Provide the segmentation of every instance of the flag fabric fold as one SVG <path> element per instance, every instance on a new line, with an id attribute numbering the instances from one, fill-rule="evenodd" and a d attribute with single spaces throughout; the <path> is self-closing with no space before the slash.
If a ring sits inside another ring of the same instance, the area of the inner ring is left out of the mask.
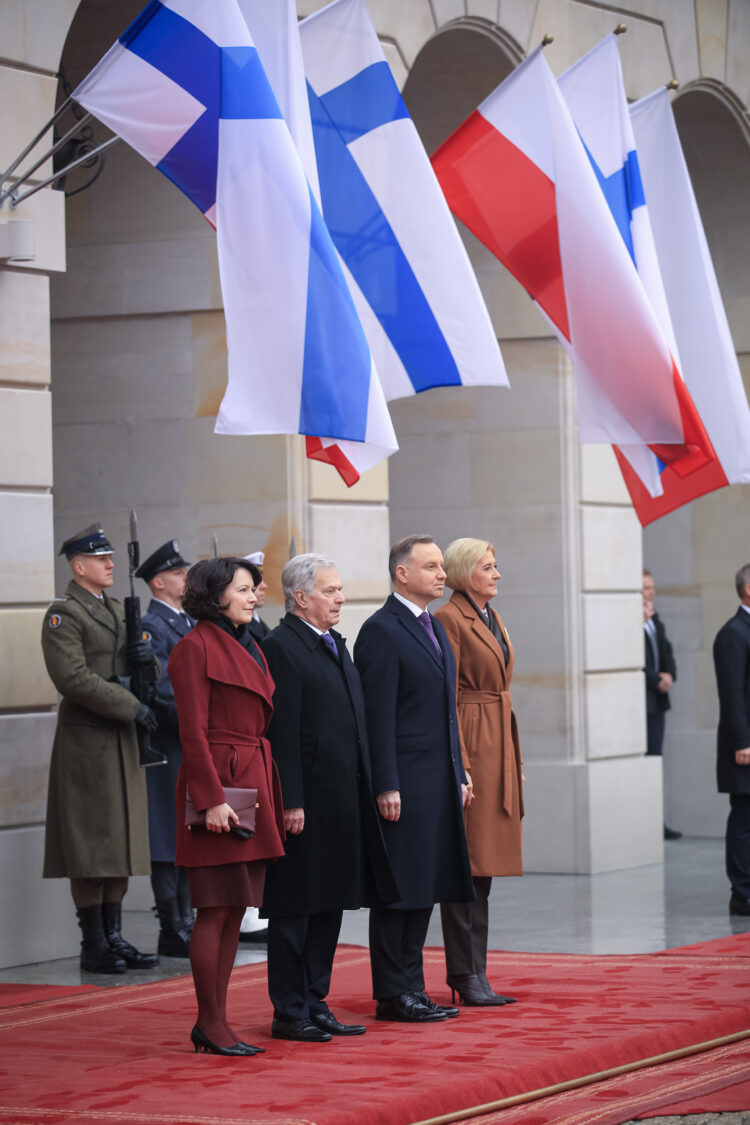
<path id="1" fill-rule="evenodd" d="M 372 426 L 372 358 L 335 249 L 237 0 L 153 0 L 74 92 L 74 98 L 131 145 L 179 187 L 216 228 L 221 281 L 227 325 L 228 385 L 216 422 L 216 432 L 233 434 L 300 433 L 357 444 L 365 441 Z M 391 425 L 388 445 L 397 448 Z"/>
<path id="2" fill-rule="evenodd" d="M 696 459 L 707 456 L 697 415 L 685 407 L 679 373 L 564 100 L 541 49 L 531 54 L 433 155 L 432 162 L 452 210 L 514 274 L 544 312 L 575 364 L 580 441 L 678 446 L 677 454 L 686 455 L 688 442 Z"/>
<path id="3" fill-rule="evenodd" d="M 294 0 L 238 0 L 240 9 L 259 52 L 262 63 L 291 134 L 313 195 L 320 208 L 320 190 L 307 87 L 304 71 L 301 45 Z M 306 453 L 308 458 L 332 465 L 349 487 L 357 482 L 361 474 L 394 452 L 398 446 L 379 377 L 373 361 L 370 378 L 366 433 L 362 442 L 342 440 L 334 441 L 329 437 L 314 435 L 307 430 Z M 347 378 L 346 368 L 342 368 L 342 377 Z"/>
<path id="4" fill-rule="evenodd" d="M 459 234 L 384 55 L 363 0 L 337 0 L 300 22 L 300 30 L 324 218 L 339 251 L 388 402 L 438 386 L 509 385 L 495 333 L 474 273 Z"/>
<path id="5" fill-rule="evenodd" d="M 620 464 L 627 463 L 624 475 L 636 511 L 643 523 L 648 513 L 642 502 L 644 488 L 651 498 L 664 497 L 660 506 L 666 511 L 727 483 L 682 375 L 680 355 L 661 274 L 622 75 L 616 36 L 611 33 L 559 77 L 557 81 L 621 236 L 632 259 L 679 373 L 675 378 L 686 441 L 684 446 L 619 446 L 616 451 Z M 633 473 L 641 483 L 634 487 Z"/>
<path id="6" fill-rule="evenodd" d="M 659 265 L 681 361 L 682 374 L 710 438 L 719 464 L 712 466 L 716 489 L 727 483 L 750 483 L 750 410 L 703 226 L 677 131 L 668 90 L 663 87 L 629 107 Z M 693 498 L 690 494 L 691 476 L 682 481 L 671 481 L 671 492 L 665 480 L 664 497 L 639 496 L 638 507 L 643 522 L 649 522 Z M 638 488 L 637 480 L 630 491 Z"/>

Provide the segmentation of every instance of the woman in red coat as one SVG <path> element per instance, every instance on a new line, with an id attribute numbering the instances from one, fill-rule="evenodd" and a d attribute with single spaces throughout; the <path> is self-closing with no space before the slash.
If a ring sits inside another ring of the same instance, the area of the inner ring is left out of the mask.
<path id="1" fill-rule="evenodd" d="M 199 562 L 189 571 L 182 605 L 199 624 L 173 648 L 168 668 L 176 700 L 183 756 L 176 789 L 178 823 L 176 864 L 186 867 L 192 902 L 198 913 L 190 944 L 190 959 L 198 1005 L 198 1017 L 190 1037 L 196 1049 L 224 1055 L 250 1055 L 262 1050 L 242 1042 L 227 1022 L 226 1003 L 229 980 L 238 945 L 240 924 L 247 906 L 262 904 L 266 862 L 283 855 L 283 809 L 278 779 L 265 735 L 272 713 L 273 684 L 263 655 L 247 629 L 256 599 L 252 578 L 242 559 L 222 557 Z M 224 788 L 257 788 L 256 831 L 251 838 L 242 839 L 231 831 L 240 821 L 225 799 Z M 185 825 L 186 787 L 196 810 L 205 811 L 205 827 L 189 830 Z"/>

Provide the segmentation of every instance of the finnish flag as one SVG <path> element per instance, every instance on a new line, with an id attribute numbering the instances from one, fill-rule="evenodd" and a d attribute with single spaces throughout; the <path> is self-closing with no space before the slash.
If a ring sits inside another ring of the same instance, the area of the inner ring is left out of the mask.
<path id="1" fill-rule="evenodd" d="M 444 197 L 384 55 L 363 0 L 336 0 L 301 22 L 300 33 L 309 97 L 323 215 L 342 259 L 387 401 L 441 386 L 509 385 L 497 339 L 472 267 Z"/>
<path id="2" fill-rule="evenodd" d="M 153 0 L 73 93 L 75 99 L 131 145 L 179 187 L 216 228 L 229 357 L 228 385 L 215 426 L 220 434 L 300 433 L 361 443 L 367 440 L 373 378 L 372 357 L 336 252 L 237 0 Z M 388 418 L 387 453 L 398 447 Z"/>

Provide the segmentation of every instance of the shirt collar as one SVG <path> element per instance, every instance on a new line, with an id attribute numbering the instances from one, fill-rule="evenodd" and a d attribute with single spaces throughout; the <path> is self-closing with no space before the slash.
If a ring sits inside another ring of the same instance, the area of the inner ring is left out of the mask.
<path id="1" fill-rule="evenodd" d="M 418 619 L 425 610 L 423 608 L 408 600 L 398 593 L 394 591 L 393 596 L 413 613 Z"/>

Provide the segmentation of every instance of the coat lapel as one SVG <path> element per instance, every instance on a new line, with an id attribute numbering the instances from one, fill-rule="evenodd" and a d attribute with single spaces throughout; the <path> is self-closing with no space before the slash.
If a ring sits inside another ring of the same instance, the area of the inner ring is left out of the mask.
<path id="1" fill-rule="evenodd" d="M 79 602 L 96 621 L 111 631 L 115 636 L 119 636 L 119 630 L 116 616 L 107 601 L 99 599 L 72 580 L 66 589 L 66 595 Z"/>
<path id="2" fill-rule="evenodd" d="M 450 600 L 462 614 L 473 634 L 480 642 L 488 648 L 498 662 L 502 680 L 504 686 L 509 682 L 512 669 L 513 657 L 513 651 L 507 633 L 497 613 L 492 610 L 500 628 L 504 633 L 509 652 L 509 660 L 507 669 L 502 648 L 490 629 L 478 616 L 468 601 L 461 594 L 454 593 Z"/>
<path id="3" fill-rule="evenodd" d="M 206 673 L 209 679 L 248 690 L 260 695 L 271 707 L 272 691 L 270 676 L 266 674 L 256 660 L 235 640 L 212 622 L 204 619 L 199 621 L 195 629 L 190 633 L 197 633 L 203 641 L 206 654 Z"/>
<path id="4" fill-rule="evenodd" d="M 190 627 L 181 613 L 177 611 L 171 610 L 163 603 L 152 598 L 148 608 L 148 613 L 153 614 L 161 618 L 175 633 L 178 638 L 185 636 L 190 631 Z"/>
<path id="5" fill-rule="evenodd" d="M 396 614 L 402 624 L 430 656 L 439 668 L 443 671 L 443 660 L 436 650 L 426 630 L 414 614 L 391 594 L 386 604 L 390 610 Z"/>

